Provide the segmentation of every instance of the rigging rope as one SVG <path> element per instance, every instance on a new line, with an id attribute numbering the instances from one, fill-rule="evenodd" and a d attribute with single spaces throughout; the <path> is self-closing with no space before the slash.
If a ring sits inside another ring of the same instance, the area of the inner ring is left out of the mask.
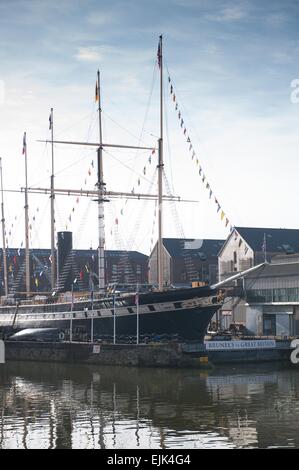
<path id="1" fill-rule="evenodd" d="M 170 89 L 170 95 L 174 104 L 177 115 L 180 122 L 180 126 L 182 130 L 186 140 L 189 146 L 189 152 L 193 161 L 195 162 L 198 168 L 198 173 L 206 190 L 208 190 L 209 200 L 213 198 L 217 208 L 217 213 L 221 212 L 220 213 L 221 221 L 225 221 L 225 227 L 229 227 L 231 233 L 234 227 L 231 223 L 215 195 L 208 181 L 205 173 L 193 146 L 190 136 L 187 131 L 180 107 L 176 96 L 172 80 L 168 70 L 168 81 Z"/>

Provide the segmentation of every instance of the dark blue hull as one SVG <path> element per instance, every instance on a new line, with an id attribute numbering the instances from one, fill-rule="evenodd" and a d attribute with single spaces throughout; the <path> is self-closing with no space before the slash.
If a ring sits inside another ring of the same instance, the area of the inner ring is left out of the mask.
<path id="1" fill-rule="evenodd" d="M 193 340 L 202 341 L 207 330 L 208 325 L 215 312 L 222 306 L 214 291 L 198 288 L 200 289 L 184 289 L 177 291 L 161 293 L 139 294 L 137 309 L 135 296 L 118 297 L 116 301 L 116 314 L 114 319 L 113 299 L 107 299 L 95 302 L 80 302 L 74 304 L 72 310 L 69 304 L 59 304 L 35 306 L 29 311 L 28 307 L 23 307 L 14 315 L 8 312 L 4 316 L 0 315 L 0 330 L 6 335 L 25 329 L 34 328 L 57 328 L 67 340 L 70 336 L 71 329 L 74 338 L 77 334 L 82 339 L 89 339 L 93 335 L 93 339 L 112 339 L 114 334 L 114 326 L 117 341 L 127 341 L 137 336 L 137 324 L 139 324 L 139 337 L 144 340 L 162 337 L 169 339 L 176 337 L 183 340 Z"/>

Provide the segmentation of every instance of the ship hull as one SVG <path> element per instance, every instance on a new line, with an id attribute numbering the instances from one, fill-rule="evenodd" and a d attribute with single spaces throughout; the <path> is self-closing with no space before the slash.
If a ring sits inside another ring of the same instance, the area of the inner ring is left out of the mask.
<path id="1" fill-rule="evenodd" d="M 74 338 L 77 333 L 83 339 L 89 339 L 92 335 L 94 340 L 112 340 L 115 332 L 116 341 L 135 341 L 137 334 L 137 329 L 141 341 L 177 338 L 183 340 L 193 340 L 202 341 L 206 332 L 209 323 L 214 314 L 221 306 L 219 299 L 211 289 L 203 288 L 196 289 L 184 289 L 159 293 L 140 294 L 137 301 L 135 295 L 116 298 L 114 311 L 112 298 L 96 302 L 85 302 L 75 303 L 71 309 L 70 304 L 60 304 L 59 308 L 54 306 L 35 306 L 30 312 L 23 307 L 15 314 L 7 312 L 0 316 L 0 331 L 5 334 L 31 328 L 58 328 L 62 337 L 69 339 L 71 330 Z"/>

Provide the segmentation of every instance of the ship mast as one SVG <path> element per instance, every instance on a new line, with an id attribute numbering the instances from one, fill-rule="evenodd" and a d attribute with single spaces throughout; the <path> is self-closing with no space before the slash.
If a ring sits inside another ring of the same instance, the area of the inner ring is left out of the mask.
<path id="1" fill-rule="evenodd" d="M 158 63 L 160 71 L 160 137 L 158 143 L 159 157 L 158 164 L 157 169 L 158 167 L 158 243 L 157 245 L 158 253 L 157 257 L 158 261 L 158 281 L 159 291 L 163 290 L 164 279 L 163 272 L 163 237 L 162 233 L 163 225 L 162 209 L 163 193 L 163 170 L 164 166 L 163 159 L 163 66 L 162 43 L 162 34 L 159 39 L 158 54 Z"/>
<path id="2" fill-rule="evenodd" d="M 105 184 L 103 178 L 103 156 L 102 123 L 101 94 L 100 89 L 100 73 L 98 69 L 97 76 L 96 99 L 98 100 L 99 108 L 98 107 L 99 119 L 99 147 L 97 152 L 98 174 L 98 180 L 97 184 L 98 188 L 98 226 L 99 232 L 98 255 L 98 268 L 99 288 L 99 292 L 103 294 L 105 287 L 105 278 L 104 251 L 105 239 L 104 216 L 104 194 Z"/>
<path id="3" fill-rule="evenodd" d="M 3 251 L 3 260 L 4 278 L 4 282 L 5 296 L 8 296 L 8 285 L 7 264 L 7 257 L 6 248 L 5 231 L 5 227 L 4 206 L 3 187 L 2 166 L 2 160 L 0 157 L 0 164 L 1 192 L 1 198 L 2 196 L 1 205 L 1 213 L 2 219 L 1 217 L 2 227 L 2 231 Z"/>
<path id="4" fill-rule="evenodd" d="M 50 119 L 51 141 L 51 154 L 52 160 L 51 183 L 51 193 L 50 197 L 51 203 L 51 286 L 52 292 L 55 288 L 55 268 L 56 264 L 55 255 L 55 221 L 54 202 L 55 198 L 54 187 L 54 131 L 53 112 L 53 108 L 51 108 Z"/>
<path id="5" fill-rule="evenodd" d="M 23 141 L 23 152 L 25 155 L 25 208 L 24 206 L 25 212 L 25 261 L 26 283 L 26 293 L 28 298 L 30 292 L 30 273 L 29 250 L 29 216 L 28 209 L 29 211 L 28 200 L 28 187 L 27 164 L 27 150 L 26 133 L 25 131 Z"/>

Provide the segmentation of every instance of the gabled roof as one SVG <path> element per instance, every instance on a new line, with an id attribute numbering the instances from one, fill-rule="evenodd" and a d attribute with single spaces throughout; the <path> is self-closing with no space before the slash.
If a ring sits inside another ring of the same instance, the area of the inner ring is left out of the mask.
<path id="1" fill-rule="evenodd" d="M 191 256 L 197 257 L 203 261 L 209 258 L 213 257 L 217 257 L 218 253 L 225 241 L 226 240 L 208 239 L 187 239 L 167 238 L 163 238 L 163 244 L 166 249 L 171 257 L 183 257 L 186 253 L 190 253 Z"/>
<path id="2" fill-rule="evenodd" d="M 299 229 L 271 228 L 262 228 L 240 227 L 235 227 L 235 229 L 240 235 L 255 252 L 260 252 L 262 249 L 265 235 L 266 239 L 266 252 L 276 252 L 286 254 L 299 253 Z"/>

